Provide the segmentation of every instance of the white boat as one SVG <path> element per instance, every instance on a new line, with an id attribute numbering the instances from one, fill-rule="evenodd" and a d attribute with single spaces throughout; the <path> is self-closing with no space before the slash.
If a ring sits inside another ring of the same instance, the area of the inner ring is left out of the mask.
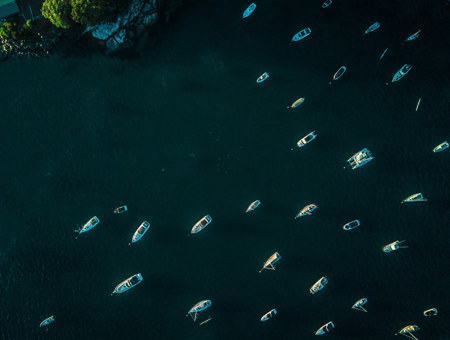
<path id="1" fill-rule="evenodd" d="M 383 52 L 379 59 L 381 60 L 384 56 L 388 50 L 388 48 L 386 48 Z"/>
<path id="2" fill-rule="evenodd" d="M 77 239 L 80 234 L 88 231 L 92 229 L 99 224 L 100 221 L 97 216 L 95 216 L 93 217 L 81 227 L 75 230 L 75 232 L 78 232 Z"/>
<path id="3" fill-rule="evenodd" d="M 265 269 L 275 270 L 276 269 L 274 265 L 277 262 L 282 258 L 280 254 L 277 252 L 276 252 L 270 256 L 265 262 L 263 268 L 258 272 L 260 273 Z"/>
<path id="4" fill-rule="evenodd" d="M 45 319 L 41 322 L 39 327 L 41 327 L 46 326 L 55 321 L 55 319 L 53 315 Z"/>
<path id="5" fill-rule="evenodd" d="M 120 214 L 126 212 L 128 210 L 126 204 L 125 206 L 121 206 L 115 209 L 114 212 L 116 214 Z"/>
<path id="6" fill-rule="evenodd" d="M 266 72 L 263 73 L 263 74 L 258 77 L 256 81 L 257 83 L 261 83 L 262 82 L 268 78 L 269 78 L 269 74 Z"/>
<path id="7" fill-rule="evenodd" d="M 277 314 L 277 310 L 275 309 L 273 309 L 271 310 L 262 316 L 260 320 L 262 322 L 266 321 L 270 319 Z"/>
<path id="8" fill-rule="evenodd" d="M 333 77 L 333 81 L 335 81 L 339 79 L 345 72 L 346 71 L 346 67 L 345 66 L 341 66 L 336 72 Z"/>
<path id="9" fill-rule="evenodd" d="M 199 232 L 205 228 L 205 227 L 211 223 L 212 219 L 208 214 L 201 219 L 193 226 L 191 230 L 191 234 L 194 234 Z"/>
<path id="10" fill-rule="evenodd" d="M 314 285 L 310 287 L 310 293 L 313 294 L 314 294 L 323 289 L 324 287 L 328 282 L 328 281 L 327 277 L 323 276 L 325 277 L 320 278 Z"/>
<path id="11" fill-rule="evenodd" d="M 411 70 L 412 66 L 408 64 L 404 64 L 401 69 L 396 72 L 391 82 L 395 82 L 400 80 L 401 79 Z"/>
<path id="12" fill-rule="evenodd" d="M 116 293 L 120 294 L 132 288 L 142 282 L 143 278 L 140 272 L 127 279 L 116 286 L 114 290 L 111 294 L 112 295 Z"/>
<path id="13" fill-rule="evenodd" d="M 360 226 L 360 222 L 359 220 L 356 220 L 349 222 L 344 225 L 343 228 L 345 230 L 350 230 L 356 228 Z"/>
<path id="14" fill-rule="evenodd" d="M 322 4 L 322 8 L 326 8 L 330 5 L 332 4 L 332 0 L 327 0 Z"/>
<path id="15" fill-rule="evenodd" d="M 355 169 L 360 167 L 367 163 L 373 159 L 372 153 L 366 148 L 365 148 L 360 151 L 356 153 L 346 161 L 350 164 L 350 165 L 352 169 Z"/>
<path id="16" fill-rule="evenodd" d="M 364 34 L 367 34 L 374 31 L 380 27 L 380 23 L 378 22 L 376 22 L 373 24 L 368 28 L 366 30 Z"/>
<path id="17" fill-rule="evenodd" d="M 211 300 L 202 300 L 196 304 L 188 311 L 188 315 L 192 318 L 194 322 L 196 321 L 200 312 L 210 307 L 211 305 Z"/>
<path id="18" fill-rule="evenodd" d="M 432 309 L 425 310 L 423 313 L 424 316 L 435 316 L 439 313 L 438 312 L 437 308 L 430 308 Z"/>
<path id="19" fill-rule="evenodd" d="M 128 244 L 130 245 L 131 244 L 139 241 L 149 228 L 150 227 L 150 223 L 146 221 L 145 221 L 141 223 L 141 224 L 137 229 L 133 235 L 132 240 L 132 242 Z"/>
<path id="20" fill-rule="evenodd" d="M 334 329 L 334 325 L 332 321 L 330 321 L 319 328 L 315 333 L 315 335 L 321 335 L 325 334 L 329 332 L 333 329 Z"/>
<path id="21" fill-rule="evenodd" d="M 251 203 L 248 207 L 246 211 L 246 213 L 254 210 L 260 205 L 260 201 L 259 200 L 255 200 L 255 201 Z"/>
<path id="22" fill-rule="evenodd" d="M 286 108 L 290 109 L 295 108 L 299 106 L 304 102 L 305 98 L 300 98 L 298 99 L 289 106 Z"/>
<path id="23" fill-rule="evenodd" d="M 311 30 L 310 28 L 306 28 L 304 29 L 303 29 L 294 35 L 291 40 L 291 44 L 293 42 L 296 42 L 305 38 L 311 34 Z"/>
<path id="24" fill-rule="evenodd" d="M 243 19 L 247 17 L 252 14 L 256 7 L 256 5 L 257 4 L 254 3 L 250 4 L 248 8 L 243 12 Z"/>
<path id="25" fill-rule="evenodd" d="M 424 198 L 422 194 L 423 193 L 416 193 L 414 194 L 409 196 L 403 200 L 402 199 L 401 203 L 408 202 L 413 202 L 428 201 L 428 199 Z"/>
<path id="26" fill-rule="evenodd" d="M 307 135 L 298 141 L 297 144 L 298 147 L 301 147 L 305 145 L 313 140 L 317 137 L 317 133 L 316 135 L 314 130 Z"/>
<path id="27" fill-rule="evenodd" d="M 311 215 L 313 211 L 317 209 L 318 207 L 317 205 L 313 204 L 309 204 L 300 210 L 298 214 L 296 215 L 295 219 L 296 219 L 303 216 L 307 215 Z"/>
<path id="28" fill-rule="evenodd" d="M 444 141 L 444 142 L 435 147 L 433 150 L 434 153 L 440 152 L 448 148 L 449 147 L 449 143 L 446 141 Z"/>
<path id="29" fill-rule="evenodd" d="M 421 102 L 421 98 L 419 98 L 417 103 L 415 111 L 417 112 Z"/>
<path id="30" fill-rule="evenodd" d="M 416 331 L 420 329 L 418 326 L 414 325 L 408 325 L 400 330 L 396 335 L 398 334 L 403 335 L 411 339 L 418 340 L 417 337 L 416 337 L 412 334 L 411 333 Z"/>
<path id="31" fill-rule="evenodd" d="M 419 37 L 421 30 L 418 31 L 412 35 L 405 39 L 405 41 L 411 41 Z"/>
<path id="32" fill-rule="evenodd" d="M 388 253 L 392 252 L 393 251 L 397 250 L 401 248 L 408 248 L 408 246 L 401 246 L 402 243 L 406 241 L 405 240 L 399 241 L 398 240 L 386 245 L 382 247 L 383 252 Z"/>
<path id="33" fill-rule="evenodd" d="M 367 310 L 363 307 L 362 306 L 366 304 L 368 300 L 366 299 L 368 298 L 363 298 L 359 300 L 354 304 L 353 303 L 352 309 L 361 310 L 359 311 L 367 312 Z"/>

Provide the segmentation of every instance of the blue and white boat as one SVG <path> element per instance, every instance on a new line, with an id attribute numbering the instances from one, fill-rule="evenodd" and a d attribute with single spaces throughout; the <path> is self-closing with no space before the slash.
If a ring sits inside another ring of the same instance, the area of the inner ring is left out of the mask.
<path id="1" fill-rule="evenodd" d="M 138 273 L 129 278 L 117 285 L 111 295 L 117 293 L 119 294 L 129 290 L 137 285 L 142 282 L 143 278 L 141 274 L 142 273 Z"/>
<path id="2" fill-rule="evenodd" d="M 388 253 L 395 251 L 402 248 L 408 248 L 408 246 L 402 246 L 400 245 L 406 241 L 404 240 L 400 241 L 396 240 L 398 241 L 391 242 L 391 243 L 386 245 L 382 247 L 383 252 Z"/>
<path id="3" fill-rule="evenodd" d="M 187 315 L 186 316 L 190 315 L 194 322 L 196 321 L 200 312 L 210 307 L 212 303 L 211 304 L 211 300 L 202 300 L 196 304 L 189 310 Z"/>
<path id="4" fill-rule="evenodd" d="M 311 34 L 311 30 L 310 28 L 306 28 L 304 29 L 303 29 L 294 35 L 291 40 L 291 44 L 293 42 L 296 42 L 305 38 Z"/>
<path id="5" fill-rule="evenodd" d="M 210 215 L 206 215 L 201 219 L 193 226 L 191 230 L 191 234 L 194 234 L 199 232 L 202 230 L 212 222 L 212 217 L 211 219 Z"/>
<path id="6" fill-rule="evenodd" d="M 353 303 L 352 309 L 363 311 L 363 312 L 367 312 L 367 310 L 363 307 L 362 306 L 366 304 L 368 300 L 366 299 L 368 298 L 363 298 L 359 300 L 354 304 Z"/>
<path id="7" fill-rule="evenodd" d="M 265 269 L 276 270 L 275 266 L 273 265 L 277 262 L 282 258 L 280 254 L 277 252 L 276 252 L 270 256 L 265 262 L 263 268 L 258 272 L 260 273 Z"/>
<path id="8" fill-rule="evenodd" d="M 367 34 L 374 31 L 380 27 L 380 23 L 379 22 L 375 22 L 375 23 L 370 26 L 370 27 L 366 29 L 365 33 L 363 35 Z"/>
<path id="9" fill-rule="evenodd" d="M 419 37 L 420 35 L 421 30 L 418 31 L 412 35 L 405 39 L 405 41 L 411 41 Z"/>
<path id="10" fill-rule="evenodd" d="M 332 4 L 332 0 L 327 0 L 322 4 L 322 8 L 326 8 Z"/>
<path id="11" fill-rule="evenodd" d="M 77 239 L 80 234 L 88 231 L 92 229 L 100 223 L 100 221 L 97 216 L 95 216 L 93 217 L 81 227 L 75 230 L 75 232 L 78 232 Z"/>
<path id="12" fill-rule="evenodd" d="M 334 325 L 332 321 L 330 321 L 319 328 L 315 333 L 315 335 L 321 335 L 325 334 L 329 332 L 333 329 L 334 329 Z"/>
<path id="13" fill-rule="evenodd" d="M 257 83 L 261 83 L 262 82 L 268 78 L 269 78 L 269 74 L 266 72 L 263 73 L 263 74 L 258 77 L 256 81 Z"/>
<path id="14" fill-rule="evenodd" d="M 323 276 L 325 277 L 320 278 L 314 285 L 310 287 L 310 293 L 313 294 L 314 294 L 323 289 L 328 282 L 328 281 L 327 277 Z"/>
<path id="15" fill-rule="evenodd" d="M 257 7 L 255 3 L 253 3 L 244 11 L 243 15 L 243 19 L 246 18 L 252 14 L 256 7 Z"/>
<path id="16" fill-rule="evenodd" d="M 313 140 L 317 137 L 317 135 L 314 130 L 307 135 L 305 136 L 297 142 L 297 146 L 300 147 L 302 147 L 307 144 Z"/>
<path id="17" fill-rule="evenodd" d="M 404 64 L 401 69 L 396 72 L 391 82 L 395 82 L 400 80 L 401 79 L 411 70 L 412 66 L 408 64 Z"/>
<path id="18" fill-rule="evenodd" d="M 133 243 L 134 243 L 138 242 L 147 231 L 149 229 L 150 225 L 151 224 L 147 221 L 145 221 L 141 223 L 141 224 L 137 229 L 133 235 L 132 240 L 132 241 L 129 245 Z"/>
<path id="19" fill-rule="evenodd" d="M 277 314 L 277 310 L 276 309 L 272 309 L 261 317 L 260 321 L 263 322 L 267 321 L 272 318 Z"/>
<path id="20" fill-rule="evenodd" d="M 343 228 L 345 230 L 350 230 L 356 228 L 360 226 L 360 222 L 359 220 L 356 220 L 349 222 L 344 225 Z"/>
<path id="21" fill-rule="evenodd" d="M 435 153 L 443 151 L 449 147 L 449 143 L 446 141 L 444 141 L 444 142 L 440 144 L 433 149 L 434 154 Z"/>
<path id="22" fill-rule="evenodd" d="M 53 315 L 45 319 L 41 322 L 39 327 L 41 327 L 46 326 L 55 321 L 55 319 Z"/>
<path id="23" fill-rule="evenodd" d="M 360 151 L 356 153 L 351 157 L 347 160 L 347 161 L 353 170 L 354 169 L 358 168 L 371 161 L 374 157 L 373 158 L 371 151 L 366 148 L 365 148 Z"/>
<path id="24" fill-rule="evenodd" d="M 246 211 L 246 213 L 254 210 L 260 205 L 260 201 L 258 200 L 256 200 L 252 202 L 248 207 Z"/>

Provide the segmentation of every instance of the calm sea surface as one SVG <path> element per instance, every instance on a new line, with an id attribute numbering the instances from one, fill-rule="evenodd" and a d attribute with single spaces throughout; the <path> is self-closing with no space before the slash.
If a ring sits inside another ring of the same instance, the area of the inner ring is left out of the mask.
<path id="1" fill-rule="evenodd" d="M 419 325 L 418 339 L 449 339 L 449 295 L 450 151 L 434 154 L 432 148 L 450 138 L 449 23 L 450 5 L 445 1 L 335 1 L 328 9 L 321 9 L 321 1 L 260 1 L 253 15 L 242 21 L 242 13 L 250 1 L 188 2 L 157 33 L 151 33 L 126 54 L 106 56 L 100 54 L 64 53 L 44 59 L 11 59 L 1 64 L 0 225 L 1 339 L 313 339 L 318 328 L 332 319 L 336 327 L 327 337 L 331 339 L 395 339 L 394 333 L 409 324 Z M 197 301 L 210 298 L 213 306 L 201 315 L 214 319 L 201 326 L 184 316 Z M 366 146 L 376 158 L 357 170 L 342 169 L 349 157 Z M 140 271 L 145 281 L 127 293 L 109 296 L 117 284 Z M 74 228 L 96 215 L 101 225 L 75 239 Z M 128 247 L 133 231 L 146 219 L 152 226 L 140 242 Z M 187 236 L 193 224 L 207 213 L 214 221 L 198 235 Z M 275 271 L 258 272 L 266 259 L 277 250 L 282 257 Z M 380 247 L 395 240 L 405 240 L 409 248 L 385 255 Z M 385 85 L 405 62 L 414 67 L 400 82 Z M 304 148 L 291 151 L 297 141 L 314 129 L 319 136 Z M 313 215 L 293 220 L 299 209 L 313 202 L 320 207 Z M 400 205 L 402 198 L 421 191 L 429 202 Z M 329 285 L 313 296 L 308 288 L 322 276 L 328 276 Z M 290 37 L 307 26 L 313 31 L 309 37 L 291 46 Z M 366 296 L 368 314 L 350 309 L 352 303 Z M 360 228 L 346 232 L 341 225 L 357 218 L 362 222 Z M 259 317 L 274 307 L 279 311 L 275 318 L 262 324 Z M 334 85 L 327 84 L 342 64 L 348 70 Z M 53 314 L 57 320 L 47 328 L 38 328 L 40 321 Z M 252 213 L 243 213 L 250 202 L 261 199 L 261 206 Z M 377 20 L 381 28 L 363 38 L 363 31 Z M 285 108 L 301 96 L 307 100 L 294 111 Z M 421 312 L 434 306 L 440 315 L 426 319 Z M 113 208 L 126 204 L 130 210 L 121 216 L 113 214 Z M 403 39 L 421 29 L 420 38 L 402 45 Z M 265 71 L 271 77 L 260 85 L 254 81 Z M 382 60 L 378 59 L 385 48 L 390 48 Z M 417 113 L 415 109 L 418 98 L 423 98 Z"/>

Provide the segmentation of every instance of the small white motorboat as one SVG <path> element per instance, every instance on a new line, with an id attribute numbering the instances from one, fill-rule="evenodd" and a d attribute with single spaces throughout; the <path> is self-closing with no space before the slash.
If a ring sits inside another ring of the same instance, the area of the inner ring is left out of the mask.
<path id="1" fill-rule="evenodd" d="M 374 31 L 380 27 L 380 23 L 379 22 L 375 22 L 375 23 L 370 26 L 370 27 L 366 29 L 365 33 L 363 35 L 367 34 Z"/>
<path id="2" fill-rule="evenodd" d="M 360 167 L 367 163 L 373 159 L 372 153 L 366 148 L 365 148 L 360 151 L 356 153 L 346 161 L 350 164 L 350 165 L 352 169 L 355 169 Z"/>
<path id="3" fill-rule="evenodd" d="M 416 103 L 416 107 L 415 111 L 417 112 L 419 108 L 421 102 L 421 98 L 419 98 L 417 104 Z"/>
<path id="4" fill-rule="evenodd" d="M 345 230 L 350 230 L 356 228 L 360 226 L 360 222 L 359 220 L 356 220 L 349 222 L 344 225 L 343 228 Z"/>
<path id="5" fill-rule="evenodd" d="M 276 270 L 275 266 L 273 265 L 277 262 L 282 258 L 280 254 L 277 252 L 276 252 L 270 256 L 265 262 L 263 268 L 258 272 L 260 273 L 265 269 Z"/>
<path id="6" fill-rule="evenodd" d="M 363 307 L 362 306 L 366 304 L 368 300 L 366 299 L 368 298 L 363 298 L 359 300 L 354 304 L 353 303 L 352 309 L 361 310 L 359 311 L 367 312 L 367 310 Z"/>
<path id="7" fill-rule="evenodd" d="M 116 214 L 120 214 L 126 212 L 128 210 L 126 204 L 125 206 L 121 206 L 115 209 L 114 212 Z"/>
<path id="8" fill-rule="evenodd" d="M 317 137 L 317 135 L 314 130 L 307 135 L 298 141 L 297 144 L 298 147 L 302 147 L 307 144 L 313 140 Z"/>
<path id="9" fill-rule="evenodd" d="M 400 330 L 396 335 L 398 334 L 403 335 L 411 339 L 418 340 L 417 337 L 416 337 L 412 334 L 411 333 L 416 331 L 420 329 L 417 325 L 408 325 Z"/>
<path id="10" fill-rule="evenodd" d="M 406 240 L 398 241 L 398 240 L 386 245 L 382 247 L 383 252 L 388 253 L 392 252 L 393 251 L 397 250 L 401 248 L 408 248 L 408 246 L 399 246 Z"/>
<path id="11" fill-rule="evenodd" d="M 339 79 L 345 72 L 346 71 L 346 67 L 345 66 L 341 66 L 338 70 L 334 75 L 333 77 L 333 81 L 335 81 Z"/>
<path id="12" fill-rule="evenodd" d="M 53 315 L 45 319 L 41 322 L 39 327 L 41 327 L 46 326 L 55 321 L 55 319 Z"/>
<path id="13" fill-rule="evenodd" d="M 401 79 L 411 70 L 412 66 L 408 64 L 404 64 L 401 69 L 396 72 L 391 82 L 395 82 L 400 80 Z"/>
<path id="14" fill-rule="evenodd" d="M 100 221 L 97 216 L 95 216 L 93 217 L 81 227 L 75 230 L 75 232 L 78 232 L 78 234 L 76 238 L 82 233 L 86 232 L 92 229 L 99 224 Z"/>
<path id="15" fill-rule="evenodd" d="M 261 317 L 260 321 L 263 322 L 268 320 L 275 316 L 277 314 L 277 310 L 276 309 L 272 309 Z"/>
<path id="16" fill-rule="evenodd" d="M 247 18 L 248 16 L 252 14 L 256 7 L 256 5 L 257 4 L 253 3 L 251 4 L 250 4 L 248 8 L 243 12 L 243 19 Z"/>
<path id="17" fill-rule="evenodd" d="M 194 234 L 199 232 L 205 228 L 205 227 L 211 223 L 212 219 L 208 214 L 201 219 L 193 226 L 191 230 L 191 234 Z"/>
<path id="18" fill-rule="evenodd" d="M 381 60 L 384 56 L 388 50 L 388 48 L 386 48 L 381 55 L 379 59 Z"/>
<path id="19" fill-rule="evenodd" d="M 322 335 L 327 333 L 331 331 L 335 327 L 332 321 L 330 321 L 319 328 L 315 333 L 315 335 Z"/>
<path id="20" fill-rule="evenodd" d="M 429 200 L 423 197 L 422 193 L 416 193 L 414 194 L 409 196 L 403 200 L 402 199 L 401 203 L 408 202 L 416 202 L 427 201 Z"/>
<path id="21" fill-rule="evenodd" d="M 139 284 L 143 279 L 143 278 L 140 272 L 127 279 L 116 286 L 114 290 L 111 294 L 112 295 L 116 293 L 120 294 L 121 293 L 125 292 Z"/>
<path id="22" fill-rule="evenodd" d="M 305 98 L 300 98 L 298 99 L 289 106 L 286 108 L 290 109 L 295 108 L 299 106 L 304 102 Z"/>
<path id="23" fill-rule="evenodd" d="M 145 221 L 141 223 L 141 224 L 137 229 L 133 235 L 132 240 L 131 244 L 130 242 L 129 245 L 130 245 L 139 241 L 149 228 L 150 227 L 150 223 L 147 221 Z"/>
<path id="24" fill-rule="evenodd" d="M 434 153 L 440 152 L 448 148 L 449 147 L 449 143 L 446 141 L 444 141 L 444 142 L 435 147 L 433 150 Z"/>
<path id="25" fill-rule="evenodd" d="M 210 307 L 211 305 L 211 300 L 202 300 L 196 304 L 189 310 L 187 315 L 186 316 L 190 315 L 194 322 L 196 321 L 200 312 Z"/>
<path id="26" fill-rule="evenodd" d="M 419 37 L 421 30 L 418 31 L 412 35 L 405 39 L 405 41 L 411 41 Z"/>
<path id="27" fill-rule="evenodd" d="M 259 200 L 255 200 L 255 201 L 251 203 L 248 207 L 246 211 L 246 213 L 254 210 L 260 205 L 260 201 Z"/>
<path id="28" fill-rule="evenodd" d="M 296 42 L 305 38 L 311 34 L 311 30 L 310 28 L 306 28 L 304 29 L 303 29 L 294 35 L 291 40 L 291 44 L 293 42 Z"/>
<path id="29" fill-rule="evenodd" d="M 438 312 L 437 308 L 430 308 L 432 309 L 425 310 L 423 313 L 424 316 L 435 316 L 439 313 Z"/>
<path id="30" fill-rule="evenodd" d="M 256 81 L 257 83 L 261 83 L 262 82 L 268 78 L 269 78 L 269 74 L 266 72 L 263 73 L 263 74 L 258 77 Z"/>
<path id="31" fill-rule="evenodd" d="M 327 0 L 322 4 L 322 8 L 326 8 L 332 4 L 332 0 Z"/>
<path id="32" fill-rule="evenodd" d="M 307 215 L 311 215 L 314 210 L 318 209 L 318 206 L 315 204 L 309 204 L 300 210 L 298 214 L 296 215 L 295 219 L 296 219 L 303 216 Z"/>
<path id="33" fill-rule="evenodd" d="M 323 289 L 324 287 L 328 282 L 328 281 L 327 277 L 323 276 L 325 277 L 320 278 L 314 285 L 310 287 L 310 293 L 313 294 L 314 294 Z"/>

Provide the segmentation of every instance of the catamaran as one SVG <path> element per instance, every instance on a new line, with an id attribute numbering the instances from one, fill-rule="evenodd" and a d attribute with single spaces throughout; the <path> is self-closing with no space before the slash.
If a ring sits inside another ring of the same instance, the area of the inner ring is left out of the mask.
<path id="1" fill-rule="evenodd" d="M 247 17 L 252 14 L 256 7 L 256 5 L 257 4 L 253 3 L 244 11 L 243 15 L 243 19 L 245 19 Z"/>
<path id="2" fill-rule="evenodd" d="M 315 335 L 322 335 L 327 333 L 331 331 L 335 327 L 332 321 L 330 321 L 319 328 L 315 333 Z"/>
<path id="3" fill-rule="evenodd" d="M 45 319 L 41 322 L 39 327 L 41 327 L 46 326 L 55 321 L 55 319 L 53 315 Z"/>
<path id="4" fill-rule="evenodd" d="M 388 253 L 392 252 L 393 251 L 397 250 L 401 248 L 408 248 L 408 246 L 399 246 L 406 240 L 398 241 L 398 240 L 386 245 L 382 247 L 383 252 Z"/>
<path id="5" fill-rule="evenodd" d="M 361 310 L 359 311 L 367 312 L 367 310 L 363 307 L 362 306 L 366 304 L 368 300 L 366 299 L 368 298 L 363 298 L 359 300 L 352 306 L 352 309 Z"/>
<path id="6" fill-rule="evenodd" d="M 363 35 L 367 34 L 374 31 L 380 27 L 380 23 L 379 22 L 375 22 L 375 23 L 370 26 L 370 27 L 366 29 L 365 33 Z"/>
<path id="7" fill-rule="evenodd" d="M 360 222 L 359 220 L 355 220 L 350 222 L 349 222 L 344 225 L 343 228 L 345 230 L 350 230 L 358 227 L 359 225 L 360 227 Z"/>
<path id="8" fill-rule="evenodd" d="M 412 66 L 408 64 L 404 64 L 401 69 L 396 72 L 391 82 L 395 82 L 400 80 L 401 79 L 411 70 Z"/>
<path id="9" fill-rule="evenodd" d="M 255 201 L 251 203 L 248 207 L 246 211 L 246 213 L 254 210 L 260 205 L 260 201 L 259 200 L 255 200 Z"/>
<path id="10" fill-rule="evenodd" d="M 282 258 L 280 254 L 277 252 L 276 252 L 270 256 L 265 262 L 263 268 L 258 272 L 260 273 L 265 269 L 275 270 L 276 269 L 274 265 L 277 262 Z"/>
<path id="11" fill-rule="evenodd" d="M 257 83 L 261 83 L 262 82 L 268 78 L 269 78 L 269 74 L 266 72 L 263 73 L 263 74 L 258 77 L 256 81 Z"/>
<path id="12" fill-rule="evenodd" d="M 131 245 L 131 244 L 139 241 L 149 228 L 150 227 L 150 223 L 146 221 L 145 221 L 141 223 L 141 224 L 137 229 L 133 235 L 132 240 L 132 242 L 128 244 Z"/>
<path id="13" fill-rule="evenodd" d="M 346 71 L 346 67 L 345 66 L 341 66 L 336 72 L 333 77 L 333 81 L 335 81 L 339 79 L 345 72 Z"/>
<path id="14" fill-rule="evenodd" d="M 132 288 L 142 282 L 143 278 L 140 272 L 127 279 L 116 286 L 114 290 L 111 294 L 112 295 L 116 293 L 120 294 Z"/>
<path id="15" fill-rule="evenodd" d="M 449 147 L 449 143 L 446 141 L 444 141 L 444 142 L 435 147 L 433 150 L 434 153 L 440 152 L 448 148 Z"/>
<path id="16" fill-rule="evenodd" d="M 277 310 L 276 309 L 272 309 L 261 317 L 260 321 L 263 322 L 268 320 L 275 316 L 277 314 Z"/>
<path id="17" fill-rule="evenodd" d="M 322 4 L 322 8 L 327 8 L 330 4 L 331 6 L 332 0 L 327 0 Z"/>
<path id="18" fill-rule="evenodd" d="M 307 215 L 311 215 L 313 211 L 317 209 L 318 207 L 317 205 L 313 204 L 309 204 L 300 210 L 298 214 L 296 215 L 295 219 L 296 219 L 303 216 Z"/>
<path id="19" fill-rule="evenodd" d="M 301 147 L 307 144 L 313 140 L 317 137 L 317 135 L 314 130 L 307 135 L 305 136 L 297 142 L 297 146 L 300 147 Z"/>
<path id="20" fill-rule="evenodd" d="M 419 37 L 421 30 L 418 31 L 412 35 L 405 39 L 405 41 L 411 41 Z"/>
<path id="21" fill-rule="evenodd" d="M 76 238 L 82 233 L 86 232 L 92 229 L 100 223 L 100 221 L 97 216 L 95 216 L 93 217 L 81 227 L 75 230 L 75 232 L 78 232 L 78 234 Z"/>
<path id="22" fill-rule="evenodd" d="M 416 331 L 420 329 L 417 325 L 408 325 L 400 330 L 396 335 L 398 334 L 403 335 L 411 339 L 417 340 L 419 339 L 412 334 L 411 333 Z"/>
<path id="23" fill-rule="evenodd" d="M 328 281 L 327 277 L 323 276 L 325 277 L 320 278 L 314 285 L 310 287 L 310 293 L 313 294 L 314 294 L 323 289 L 328 282 Z"/>
<path id="24" fill-rule="evenodd" d="M 194 234 L 199 232 L 205 228 L 205 227 L 211 223 L 212 219 L 208 214 L 201 219 L 193 226 L 191 230 L 191 234 Z"/>
<path id="25" fill-rule="evenodd" d="M 413 202 L 428 201 L 428 199 L 424 198 L 422 194 L 423 193 L 416 193 L 414 194 L 409 196 L 403 200 L 402 199 L 401 203 L 408 202 Z"/>
<path id="26" fill-rule="evenodd" d="M 186 316 L 190 315 L 194 322 L 196 321 L 200 312 L 210 307 L 211 305 L 211 300 L 202 300 L 196 304 L 189 310 L 187 315 Z"/>
<path id="27" fill-rule="evenodd" d="M 120 214 L 126 212 L 128 210 L 126 204 L 125 206 L 121 206 L 115 209 L 114 212 L 116 214 Z"/>
<path id="28" fill-rule="evenodd" d="M 350 165 L 352 169 L 354 169 L 358 168 L 367 163 L 373 159 L 372 153 L 366 148 L 365 148 L 360 151 L 356 153 L 346 161 L 350 164 Z"/>
<path id="29" fill-rule="evenodd" d="M 430 308 L 432 309 L 425 310 L 423 313 L 424 316 L 435 316 L 439 313 L 438 312 L 437 308 Z"/>
<path id="30" fill-rule="evenodd" d="M 300 98 L 298 99 L 289 106 L 286 108 L 290 109 L 295 108 L 299 106 L 304 102 L 305 98 Z"/>
<path id="31" fill-rule="evenodd" d="M 294 35 L 291 40 L 291 44 L 293 42 L 296 42 L 305 38 L 311 34 L 311 30 L 310 28 L 306 28 L 304 29 L 303 29 Z"/>

